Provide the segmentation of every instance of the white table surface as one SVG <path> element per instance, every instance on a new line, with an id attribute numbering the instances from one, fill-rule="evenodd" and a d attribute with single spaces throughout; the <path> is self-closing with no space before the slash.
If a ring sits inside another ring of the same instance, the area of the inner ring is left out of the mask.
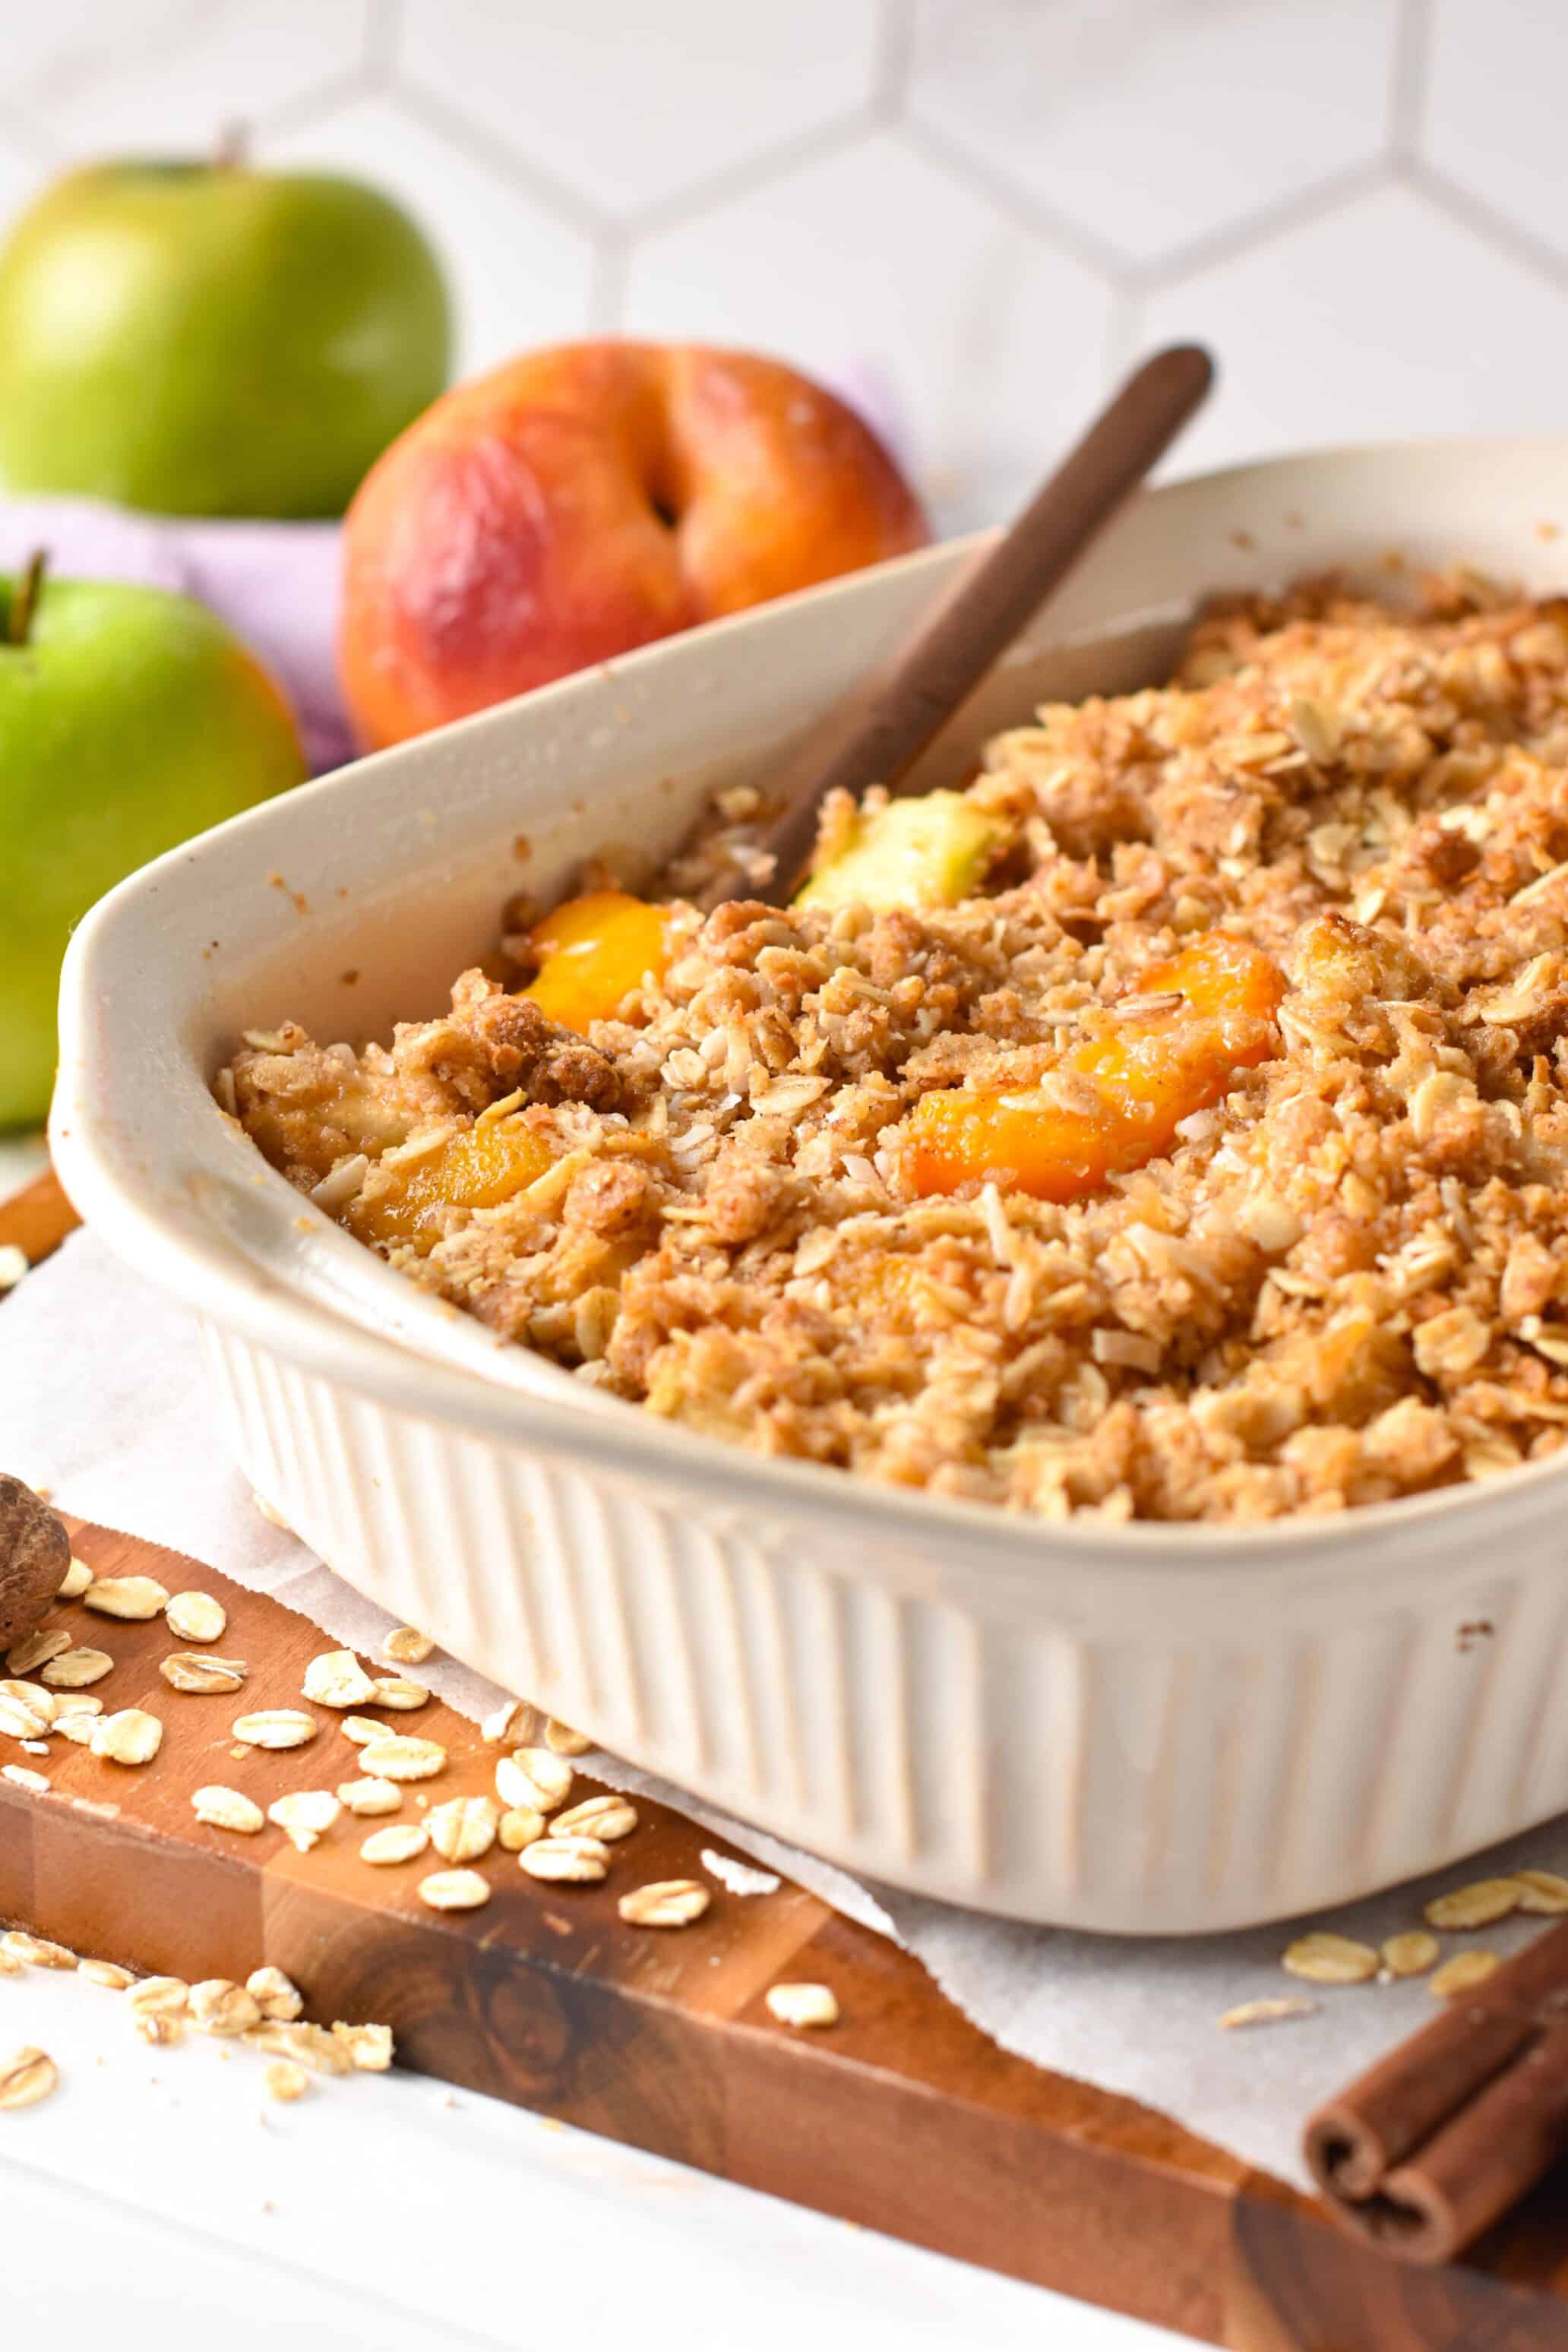
<path id="1" fill-rule="evenodd" d="M 50 2352 L 160 2347 L 163 2352 L 276 2352 L 279 2343 L 373 2345 L 382 2352 L 555 2341 L 610 2352 L 621 2343 L 648 2352 L 855 2347 L 857 2352 L 905 2352 L 911 2340 L 986 2352 L 1155 2352 L 1182 2339 L 816 2215 L 422 2077 L 399 2074 L 317 2082 L 300 2103 L 281 2106 L 266 2095 L 259 2054 L 192 2036 L 176 2048 L 150 2049 L 134 2035 L 121 1997 L 69 1975 L 32 1970 L 0 1981 L 0 2053 L 29 2042 L 48 2050 L 61 2070 L 59 2089 L 38 2107 L 0 2115 L 0 2259 L 6 2310 L 47 2319 Z"/>
<path id="2" fill-rule="evenodd" d="M 317 2083 L 298 2105 L 280 2106 L 266 2095 L 258 2054 L 191 2036 L 177 2048 L 151 2050 L 135 2037 L 119 1997 L 69 1974 L 33 1970 L 0 1980 L 0 2055 L 30 2042 L 48 2050 L 61 2071 L 60 2089 L 39 2107 L 0 2115 L 0 2269 L 7 2310 L 47 2315 L 50 2352 L 98 2352 L 107 2330 L 121 2351 L 275 2352 L 279 2342 L 372 2344 L 382 2352 L 429 2352 L 430 2347 L 516 2347 L 525 2334 L 609 2351 L 621 2342 L 645 2352 L 772 2352 L 813 2336 L 827 2351 L 903 2352 L 911 2341 L 993 2352 L 1154 2352 L 1184 2340 L 927 2252 L 426 2079 L 400 2074 Z M 37 1149 L 0 1139 L 0 1198 L 40 1165 Z"/>

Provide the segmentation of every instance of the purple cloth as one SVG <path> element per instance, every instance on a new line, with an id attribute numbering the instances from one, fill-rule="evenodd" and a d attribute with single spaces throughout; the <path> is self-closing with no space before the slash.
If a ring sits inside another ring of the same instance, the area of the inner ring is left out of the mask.
<path id="1" fill-rule="evenodd" d="M 0 571 L 16 571 L 37 546 L 48 549 L 52 572 L 61 577 L 117 579 L 187 593 L 214 610 L 269 668 L 289 698 L 313 772 L 337 766 L 353 756 L 353 745 L 336 679 L 334 657 L 339 588 L 339 526 L 329 522 L 216 521 L 145 515 L 82 499 L 0 501 Z"/>

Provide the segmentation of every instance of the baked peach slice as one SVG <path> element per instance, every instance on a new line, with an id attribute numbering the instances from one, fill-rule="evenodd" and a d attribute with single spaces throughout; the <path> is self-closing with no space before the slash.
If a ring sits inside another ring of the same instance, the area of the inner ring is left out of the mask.
<path id="1" fill-rule="evenodd" d="M 410 1244 L 424 1255 L 444 1234 L 451 1209 L 471 1211 L 500 1206 L 545 1172 L 556 1156 L 550 1144 L 518 1116 L 487 1118 L 448 1138 L 424 1155 L 377 1166 L 342 1220 L 361 1240 L 384 1248 Z"/>
<path id="2" fill-rule="evenodd" d="M 918 1194 L 951 1193 L 968 1183 L 990 1181 L 1056 1203 L 1076 1202 L 1100 1189 L 1110 1175 L 1135 1168 L 1169 1149 L 1181 1121 L 1223 1098 L 1240 1070 L 1267 1060 L 1278 1046 L 1274 1016 L 1286 985 L 1279 967 L 1261 950 L 1223 933 L 1210 933 L 1142 974 L 1138 998 L 1113 1029 L 1068 1051 L 1040 1087 L 1025 1091 L 938 1090 L 921 1098 L 906 1127 L 910 1172 Z"/>
<path id="3" fill-rule="evenodd" d="M 626 996 L 641 985 L 646 976 L 660 979 L 669 958 L 667 938 L 668 908 L 606 889 L 562 902 L 530 932 L 529 943 L 542 960 L 535 979 L 522 992 L 552 1022 L 584 1034 L 595 1020 L 612 1017 Z"/>

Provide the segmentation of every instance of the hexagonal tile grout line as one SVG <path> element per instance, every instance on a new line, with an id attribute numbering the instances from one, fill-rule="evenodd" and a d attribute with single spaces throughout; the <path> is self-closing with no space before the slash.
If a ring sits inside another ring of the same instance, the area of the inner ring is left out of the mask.
<path id="1" fill-rule="evenodd" d="M 363 59 L 315 89 L 279 102 L 275 107 L 258 110 L 243 117 L 245 131 L 264 133 L 288 133 L 310 128 L 362 98 L 380 94 L 387 90 L 384 72 Z"/>
<path id="2" fill-rule="evenodd" d="M 374 87 L 383 87 L 393 76 L 404 28 L 403 0 L 370 0 L 361 63 L 366 73 L 375 78 Z"/>
<path id="3" fill-rule="evenodd" d="M 551 173 L 544 172 L 507 143 L 497 140 L 406 77 L 395 58 L 384 91 L 391 103 L 498 177 L 510 181 L 542 208 L 593 239 L 621 226 Z"/>
<path id="4" fill-rule="evenodd" d="M 621 332 L 626 299 L 630 241 L 623 233 L 605 227 L 595 236 L 588 306 L 588 324 L 592 332 L 614 334 Z"/>
<path id="5" fill-rule="evenodd" d="M 1387 152 L 1396 165 L 1415 158 L 1426 104 L 1431 41 L 1431 0 L 1401 0 L 1391 80 Z"/>
<path id="6" fill-rule="evenodd" d="M 1568 254 L 1561 254 L 1423 157 L 1417 155 L 1392 165 L 1391 177 L 1396 184 L 1406 187 L 1500 252 L 1543 278 L 1558 292 L 1568 292 Z"/>
<path id="7" fill-rule="evenodd" d="M 270 109 L 237 108 L 215 111 L 215 125 L 236 120 L 245 128 L 289 129 L 324 114 L 375 88 L 370 53 L 374 13 L 367 17 L 365 52 L 360 62 L 333 72 L 323 72 L 320 80 Z M 130 42 L 113 38 L 100 47 L 55 62 L 21 91 L 23 104 L 45 102 L 50 96 L 82 90 L 113 79 Z M 20 111 L 14 98 L 0 99 L 0 116 L 28 134 L 28 146 L 47 164 L 69 158 L 73 142 L 42 128 Z M 200 11 L 188 6 L 181 24 L 158 28 L 133 44 L 138 61 L 143 61 L 149 47 L 166 56 L 179 51 L 184 28 L 195 25 Z M 370 0 L 371 10 L 389 5 L 389 0 Z"/>
<path id="8" fill-rule="evenodd" d="M 828 158 L 884 127 L 869 97 L 835 119 L 776 142 L 762 152 L 716 172 L 666 198 L 658 199 L 626 215 L 616 224 L 629 239 L 660 235 L 683 226 L 702 215 L 744 199 L 776 179 Z"/>
<path id="9" fill-rule="evenodd" d="M 1391 157 L 1382 154 L 1367 162 L 1356 164 L 1259 210 L 1247 220 L 1194 239 L 1152 264 L 1122 263 L 1117 281 L 1137 298 L 1164 290 L 1293 233 L 1394 182 L 1399 174 Z"/>
<path id="10" fill-rule="evenodd" d="M 878 119 L 890 125 L 900 121 L 908 98 L 914 59 L 914 22 L 915 0 L 881 0 L 873 88 L 869 99 Z"/>
<path id="11" fill-rule="evenodd" d="M 1075 222 L 1040 205 L 1005 176 L 989 172 L 955 142 L 911 111 L 894 122 L 894 133 L 905 146 L 945 176 L 966 187 L 978 200 L 1027 233 L 1055 246 L 1064 256 L 1116 287 L 1127 278 L 1131 266 L 1124 256 L 1080 228 Z"/>
<path id="12" fill-rule="evenodd" d="M 142 61 L 149 55 L 167 55 L 180 45 L 184 33 L 198 20 L 201 10 L 187 0 L 178 13 L 178 22 L 121 34 L 119 27 L 89 37 L 79 50 L 63 56 L 47 66 L 20 93 L 24 100 L 41 100 L 73 89 L 88 87 L 116 72 L 121 59 L 130 52 Z"/>

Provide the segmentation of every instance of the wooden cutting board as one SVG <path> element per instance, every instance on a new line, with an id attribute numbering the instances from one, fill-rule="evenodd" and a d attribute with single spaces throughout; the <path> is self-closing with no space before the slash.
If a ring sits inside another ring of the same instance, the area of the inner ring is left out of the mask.
<path id="1" fill-rule="evenodd" d="M 269 1960 L 307 1988 L 310 2016 L 389 2022 L 404 2063 L 872 2228 L 1245 2352 L 1568 2352 L 1568 2167 L 1493 2233 L 1470 2262 L 1434 2274 L 1407 2271 L 1348 2244 L 1304 2198 L 1132 2102 L 1004 2054 L 942 1996 L 918 1962 L 795 1886 L 743 1898 L 715 1885 L 711 1910 L 694 1927 L 661 1934 L 621 1922 L 616 1895 L 648 1879 L 704 1876 L 702 1848 L 725 1845 L 677 1813 L 648 1802 L 603 1886 L 542 1886 L 496 1851 L 480 1865 L 497 1891 L 476 1913 L 435 1914 L 414 1891 L 433 1859 L 380 1871 L 358 1860 L 359 1839 L 377 1824 L 344 1817 L 312 1853 L 298 1854 L 275 1827 L 247 1839 L 197 1825 L 189 1792 L 206 1780 L 237 1786 L 258 1800 L 357 1776 L 358 1754 L 331 1717 L 306 1748 L 232 1756 L 235 1699 L 178 1696 L 158 1676 L 157 1661 L 176 1644 L 163 1623 L 124 1624 L 68 1608 L 65 1619 L 118 1663 L 98 1689 L 107 1706 L 147 1706 L 166 1726 L 154 1763 L 127 1770 L 56 1741 L 47 1759 L 5 1754 L 48 1774 L 47 1794 L 0 1782 L 0 1919 L 150 1971 L 237 1977 Z M 72 1523 L 76 1549 L 100 1573 L 142 1572 L 216 1593 L 230 1613 L 220 1652 L 250 1663 L 244 1708 L 298 1705 L 304 1664 L 330 1643 L 309 1621 L 202 1565 L 106 1529 Z M 388 1725 L 441 1741 L 450 1757 L 440 1779 L 406 1791 L 399 1819 L 419 1818 L 417 1801 L 489 1790 L 496 1754 L 466 1720 L 435 1702 Z M 0 1235 L 41 1259 L 74 1222 L 50 1179 L 0 1209 Z M 763 2000 L 769 1984 L 803 1979 L 833 1988 L 842 2020 L 827 2032 L 793 2032 L 774 2023 Z M 1329 2086 L 1303 2079 L 1302 2105 Z M 600 1788 L 581 1775 L 573 1801 Z"/>

